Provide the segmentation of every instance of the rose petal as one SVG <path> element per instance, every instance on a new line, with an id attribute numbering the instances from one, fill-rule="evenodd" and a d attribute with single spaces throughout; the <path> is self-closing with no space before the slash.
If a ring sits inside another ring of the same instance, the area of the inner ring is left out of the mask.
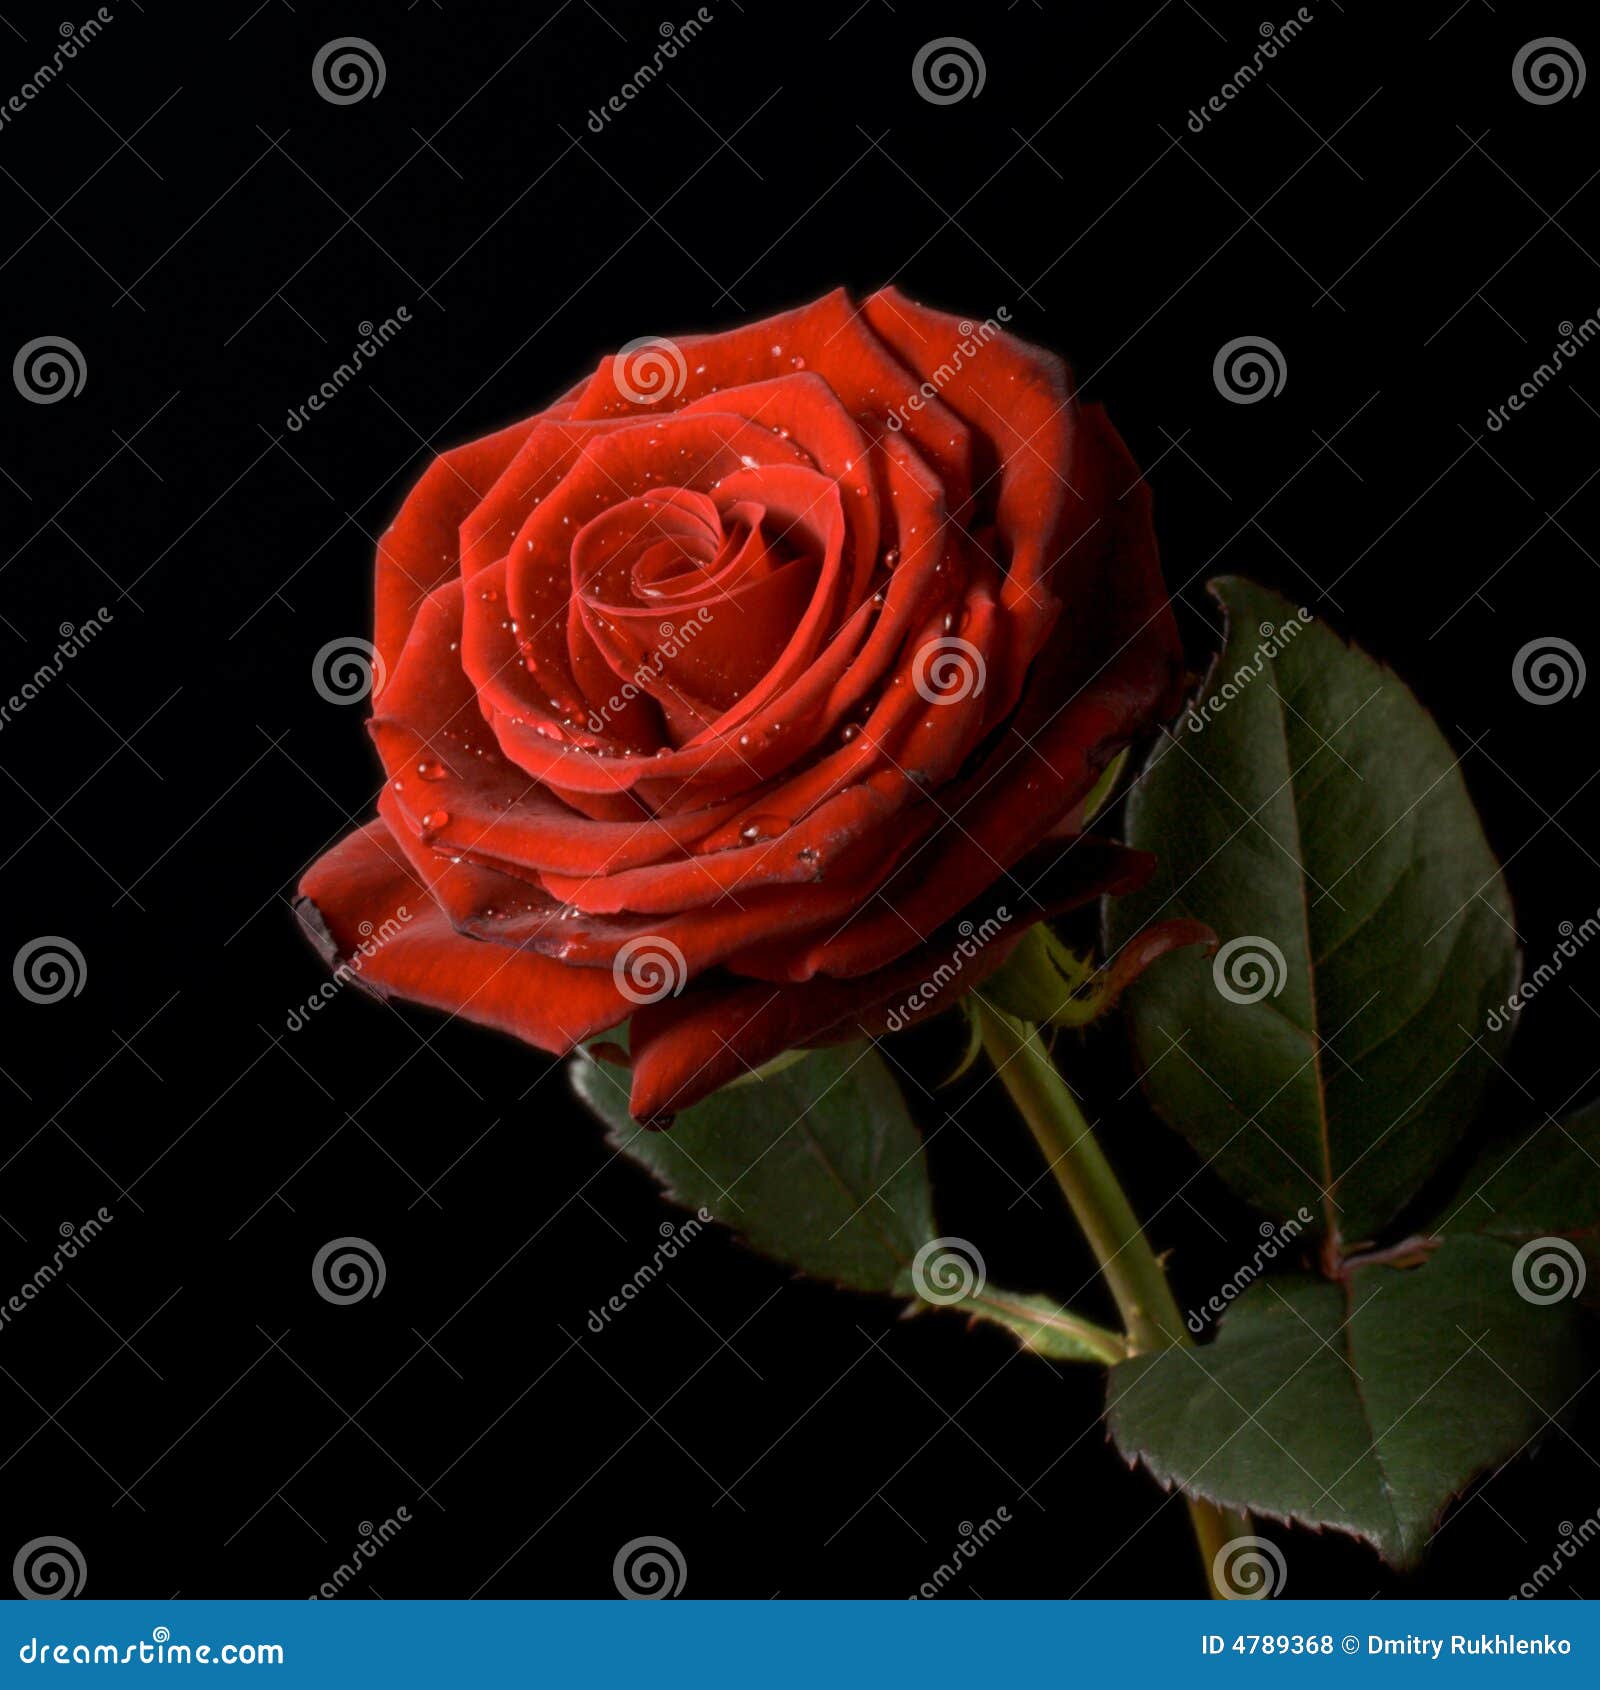
<path id="1" fill-rule="evenodd" d="M 499 1029 L 555 1054 L 565 1054 L 578 1042 L 625 1019 L 632 1008 L 607 970 L 571 969 L 537 954 L 461 937 L 410 868 L 381 820 L 375 820 L 334 847 L 302 878 L 297 910 L 307 931 L 332 966 L 349 965 L 362 985 L 382 995 L 392 994 Z"/>

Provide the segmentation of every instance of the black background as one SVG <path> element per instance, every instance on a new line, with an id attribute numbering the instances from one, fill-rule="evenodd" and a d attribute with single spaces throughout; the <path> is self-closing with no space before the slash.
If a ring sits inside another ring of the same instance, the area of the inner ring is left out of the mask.
<path id="1" fill-rule="evenodd" d="M 101 1204 L 116 1218 L 66 1274 L 0 1331 L 2 1554 L 45 1534 L 80 1546 L 92 1595 L 309 1595 L 351 1551 L 362 1522 L 412 1514 L 352 1595 L 610 1596 L 616 1548 L 645 1533 L 682 1547 L 691 1595 L 906 1595 L 1000 1505 L 1014 1520 L 954 1587 L 986 1596 L 1198 1594 L 1182 1507 L 1122 1468 L 1098 1425 L 1102 1380 L 1019 1355 L 1005 1338 L 802 1283 L 714 1235 L 597 1338 L 583 1321 L 651 1253 L 667 1209 L 578 1112 L 559 1066 L 492 1033 L 345 993 L 299 1034 L 285 1024 L 325 978 L 287 907 L 302 866 L 372 808 L 378 774 L 358 718 L 312 689 L 312 657 L 332 637 L 368 633 L 372 546 L 429 453 L 537 408 L 625 340 L 730 324 L 845 284 L 860 293 L 886 282 L 976 320 L 1007 306 L 1020 333 L 1065 352 L 1151 474 L 1168 577 L 1196 661 L 1215 640 L 1204 579 L 1225 569 L 1262 577 L 1359 639 L 1411 681 L 1460 751 L 1535 958 L 1600 902 L 1590 791 L 1596 688 L 1541 709 L 1512 690 L 1511 657 L 1535 635 L 1590 642 L 1600 351 L 1492 435 L 1484 418 L 1600 300 L 1592 91 L 1545 107 L 1517 95 L 1510 64 L 1525 39 L 1553 33 L 1598 50 L 1589 7 L 1440 0 L 1398 8 L 1314 0 L 1303 36 L 1198 136 L 1184 124 L 1282 16 L 1216 0 L 999 6 L 712 1 L 703 35 L 596 136 L 584 122 L 653 50 L 666 12 L 622 3 L 165 6 L 114 0 L 105 33 L 0 132 L 7 357 L 36 335 L 66 336 L 83 351 L 84 390 L 49 406 L 4 390 L 0 691 L 14 689 L 102 604 L 111 626 L 0 733 L 4 956 L 41 933 L 70 937 L 88 961 L 80 996 L 6 1006 L 0 1291 L 13 1289 Z M 1280 1530 L 1294 1594 L 1507 1594 L 1600 1499 L 1591 1391 L 1570 1426 L 1479 1488 L 1441 1531 L 1424 1574 L 1400 1586 L 1357 1545 Z M 981 1241 L 994 1277 L 1104 1306 L 1031 1145 L 989 1091 L 930 1093 L 957 1036 L 947 1025 L 897 1047 L 925 1125 L 946 1229 Z M 1181 1287 L 1198 1298 L 1232 1272 L 1254 1223 L 1195 1164 L 1141 1108 L 1115 1032 L 1091 1040 L 1075 1069 Z M 1585 956 L 1536 1005 L 1491 1116 L 1531 1120 L 1593 1090 L 1600 983 Z M 374 1240 L 388 1265 L 382 1297 L 336 1308 L 312 1290 L 314 1251 L 348 1233 Z M 981 95 L 936 107 L 911 85 L 916 49 L 944 33 L 969 38 L 987 65 Z M 1217 348 L 1250 333 L 1283 349 L 1287 385 L 1259 405 L 1226 403 L 1211 380 Z M 374 42 L 387 68 L 378 98 L 331 105 L 311 83 L 316 49 L 344 34 Z M 295 435 L 285 416 L 401 304 L 413 319 L 356 384 Z M 3 95 L 54 49 L 60 14 L 6 6 Z M 1593 1555 L 1555 1589 L 1600 1594 Z"/>

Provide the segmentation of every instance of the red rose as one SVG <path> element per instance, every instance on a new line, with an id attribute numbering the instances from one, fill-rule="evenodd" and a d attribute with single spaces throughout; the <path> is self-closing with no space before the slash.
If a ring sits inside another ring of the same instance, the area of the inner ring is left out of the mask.
<path id="1" fill-rule="evenodd" d="M 927 310 L 889 288 L 856 307 L 843 292 L 727 333 L 629 344 L 553 406 L 432 462 L 377 550 L 374 737 L 388 777 L 373 819 L 303 877 L 301 912 L 331 959 L 348 960 L 366 985 L 504 1029 L 555 1053 L 631 1017 L 632 1113 L 656 1121 L 790 1047 L 881 1031 L 937 1009 L 996 968 L 1033 920 L 1141 879 L 1146 860 L 1079 835 L 1077 811 L 1107 760 L 1156 715 L 1175 707 L 1181 660 L 1139 472 L 1100 409 L 1077 404 L 1063 363 L 1001 330 Z"/>

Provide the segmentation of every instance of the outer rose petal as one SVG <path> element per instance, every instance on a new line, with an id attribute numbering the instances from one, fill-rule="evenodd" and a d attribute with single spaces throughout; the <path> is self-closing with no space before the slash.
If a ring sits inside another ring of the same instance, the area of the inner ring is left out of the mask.
<path id="1" fill-rule="evenodd" d="M 863 309 L 871 324 L 920 377 L 937 385 L 941 399 L 987 444 L 993 462 L 979 466 L 1007 554 L 1002 604 L 1013 620 L 1013 664 L 1020 672 L 1054 623 L 1059 595 L 1053 583 L 1058 541 L 1072 506 L 1091 497 L 1066 473 L 1076 421 L 1071 375 L 1062 359 L 1002 332 L 952 369 L 952 354 L 967 340 L 957 319 L 914 303 L 891 286 L 867 301 Z"/>
<path id="2" fill-rule="evenodd" d="M 618 991 L 610 970 L 571 968 L 536 954 L 461 937 L 413 871 L 383 822 L 376 819 L 335 846 L 301 880 L 297 912 L 311 937 L 333 967 L 351 961 L 354 980 L 382 995 L 392 994 L 499 1029 L 555 1054 L 566 1054 L 576 1043 L 625 1019 L 633 1005 Z M 376 938 L 391 921 L 400 924 L 391 938 Z"/>
<path id="3" fill-rule="evenodd" d="M 795 986 L 740 983 L 707 987 L 639 1009 L 629 1025 L 633 1075 L 629 1112 L 643 1121 L 666 1125 L 676 1113 L 790 1048 L 839 1042 L 863 1035 L 875 1037 L 940 1012 L 999 968 L 1034 921 L 1063 913 L 1103 893 L 1122 894 L 1143 884 L 1154 870 L 1154 858 L 1108 842 L 1084 838 L 1071 860 L 1015 877 L 1016 890 L 993 889 L 971 908 L 975 923 L 1007 910 L 1007 928 L 945 978 L 941 976 L 965 935 L 951 926 L 911 953 L 870 975 L 848 980 L 816 979 Z M 924 995 L 928 983 L 941 981 L 933 993 Z"/>
<path id="4" fill-rule="evenodd" d="M 541 418 L 542 414 L 446 452 L 433 460 L 404 502 L 393 523 L 379 540 L 376 566 L 374 640 L 383 664 L 392 671 L 406 640 L 418 605 L 434 588 L 454 577 L 459 564 L 461 522 L 479 503 Z"/>

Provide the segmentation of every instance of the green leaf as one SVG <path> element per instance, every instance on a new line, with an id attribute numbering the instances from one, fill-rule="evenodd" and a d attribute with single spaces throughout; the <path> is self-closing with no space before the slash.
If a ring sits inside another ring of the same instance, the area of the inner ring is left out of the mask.
<path id="1" fill-rule="evenodd" d="M 1183 952 L 1138 982 L 1125 1002 L 1150 1101 L 1244 1198 L 1282 1217 L 1308 1205 L 1349 1244 L 1372 1239 L 1438 1167 L 1468 1127 L 1510 1029 L 1489 1019 L 1514 987 L 1518 964 L 1508 896 L 1449 744 L 1407 688 L 1389 671 L 1261 586 L 1227 577 L 1210 584 L 1228 614 L 1227 644 L 1186 718 L 1158 748 L 1127 802 L 1128 843 L 1156 853 L 1161 866 L 1148 888 L 1107 905 L 1107 944 L 1118 947 L 1154 920 L 1188 915 L 1212 926 L 1223 943 L 1214 960 Z"/>
<path id="2" fill-rule="evenodd" d="M 1563 1122 L 1552 1120 L 1519 1139 L 1490 1146 L 1474 1161 L 1435 1221 L 1434 1231 L 1444 1234 L 1473 1232 L 1516 1243 L 1547 1235 L 1572 1239 L 1589 1255 L 1600 1256 L 1600 1104 L 1597 1100 Z"/>
<path id="3" fill-rule="evenodd" d="M 1113 1363 L 1123 1360 L 1128 1349 L 1122 1336 L 1089 1322 L 1042 1295 L 1011 1293 L 989 1285 L 962 1305 L 963 1311 L 1012 1331 L 1024 1348 L 1053 1360 Z"/>
<path id="4" fill-rule="evenodd" d="M 1263 1279 L 1251 1286 L 1222 1320 L 1215 1343 L 1144 1354 L 1111 1369 L 1107 1415 L 1116 1446 L 1162 1481 L 1225 1506 L 1359 1535 L 1399 1567 L 1416 1564 L 1444 1507 L 1478 1475 L 1514 1455 L 1540 1433 L 1581 1382 L 1573 1302 L 1533 1303 L 1519 1295 L 1512 1246 L 1483 1237 L 1446 1239 L 1425 1266 L 1407 1271 L 1383 1264 L 1353 1268 L 1342 1285 L 1303 1275 Z"/>
<path id="5" fill-rule="evenodd" d="M 667 1132 L 643 1130 L 627 1113 L 627 1082 L 622 1071 L 580 1056 L 572 1065 L 573 1081 L 580 1096 L 608 1126 L 608 1141 L 656 1175 L 673 1199 L 692 1208 L 703 1207 L 761 1251 L 810 1274 L 859 1290 L 909 1293 L 911 1265 L 919 1248 L 936 1236 L 929 1180 L 920 1136 L 891 1072 L 871 1044 L 855 1043 L 807 1053 L 806 1059 L 720 1092 L 681 1114 Z"/>
<path id="6" fill-rule="evenodd" d="M 628 1088 L 622 1071 L 583 1055 L 573 1060 L 572 1079 L 579 1096 L 606 1124 L 609 1142 L 655 1175 L 675 1203 L 706 1210 L 761 1252 L 806 1273 L 854 1289 L 914 1298 L 920 1308 L 939 1308 L 1006 1327 L 1024 1347 L 1055 1360 L 1111 1363 L 1125 1355 L 1124 1339 L 1041 1296 L 1013 1294 L 987 1285 L 981 1253 L 965 1239 L 939 1237 L 921 1138 L 891 1071 L 872 1044 L 858 1043 L 796 1053 L 683 1112 L 668 1131 L 643 1130 L 627 1113 Z"/>

